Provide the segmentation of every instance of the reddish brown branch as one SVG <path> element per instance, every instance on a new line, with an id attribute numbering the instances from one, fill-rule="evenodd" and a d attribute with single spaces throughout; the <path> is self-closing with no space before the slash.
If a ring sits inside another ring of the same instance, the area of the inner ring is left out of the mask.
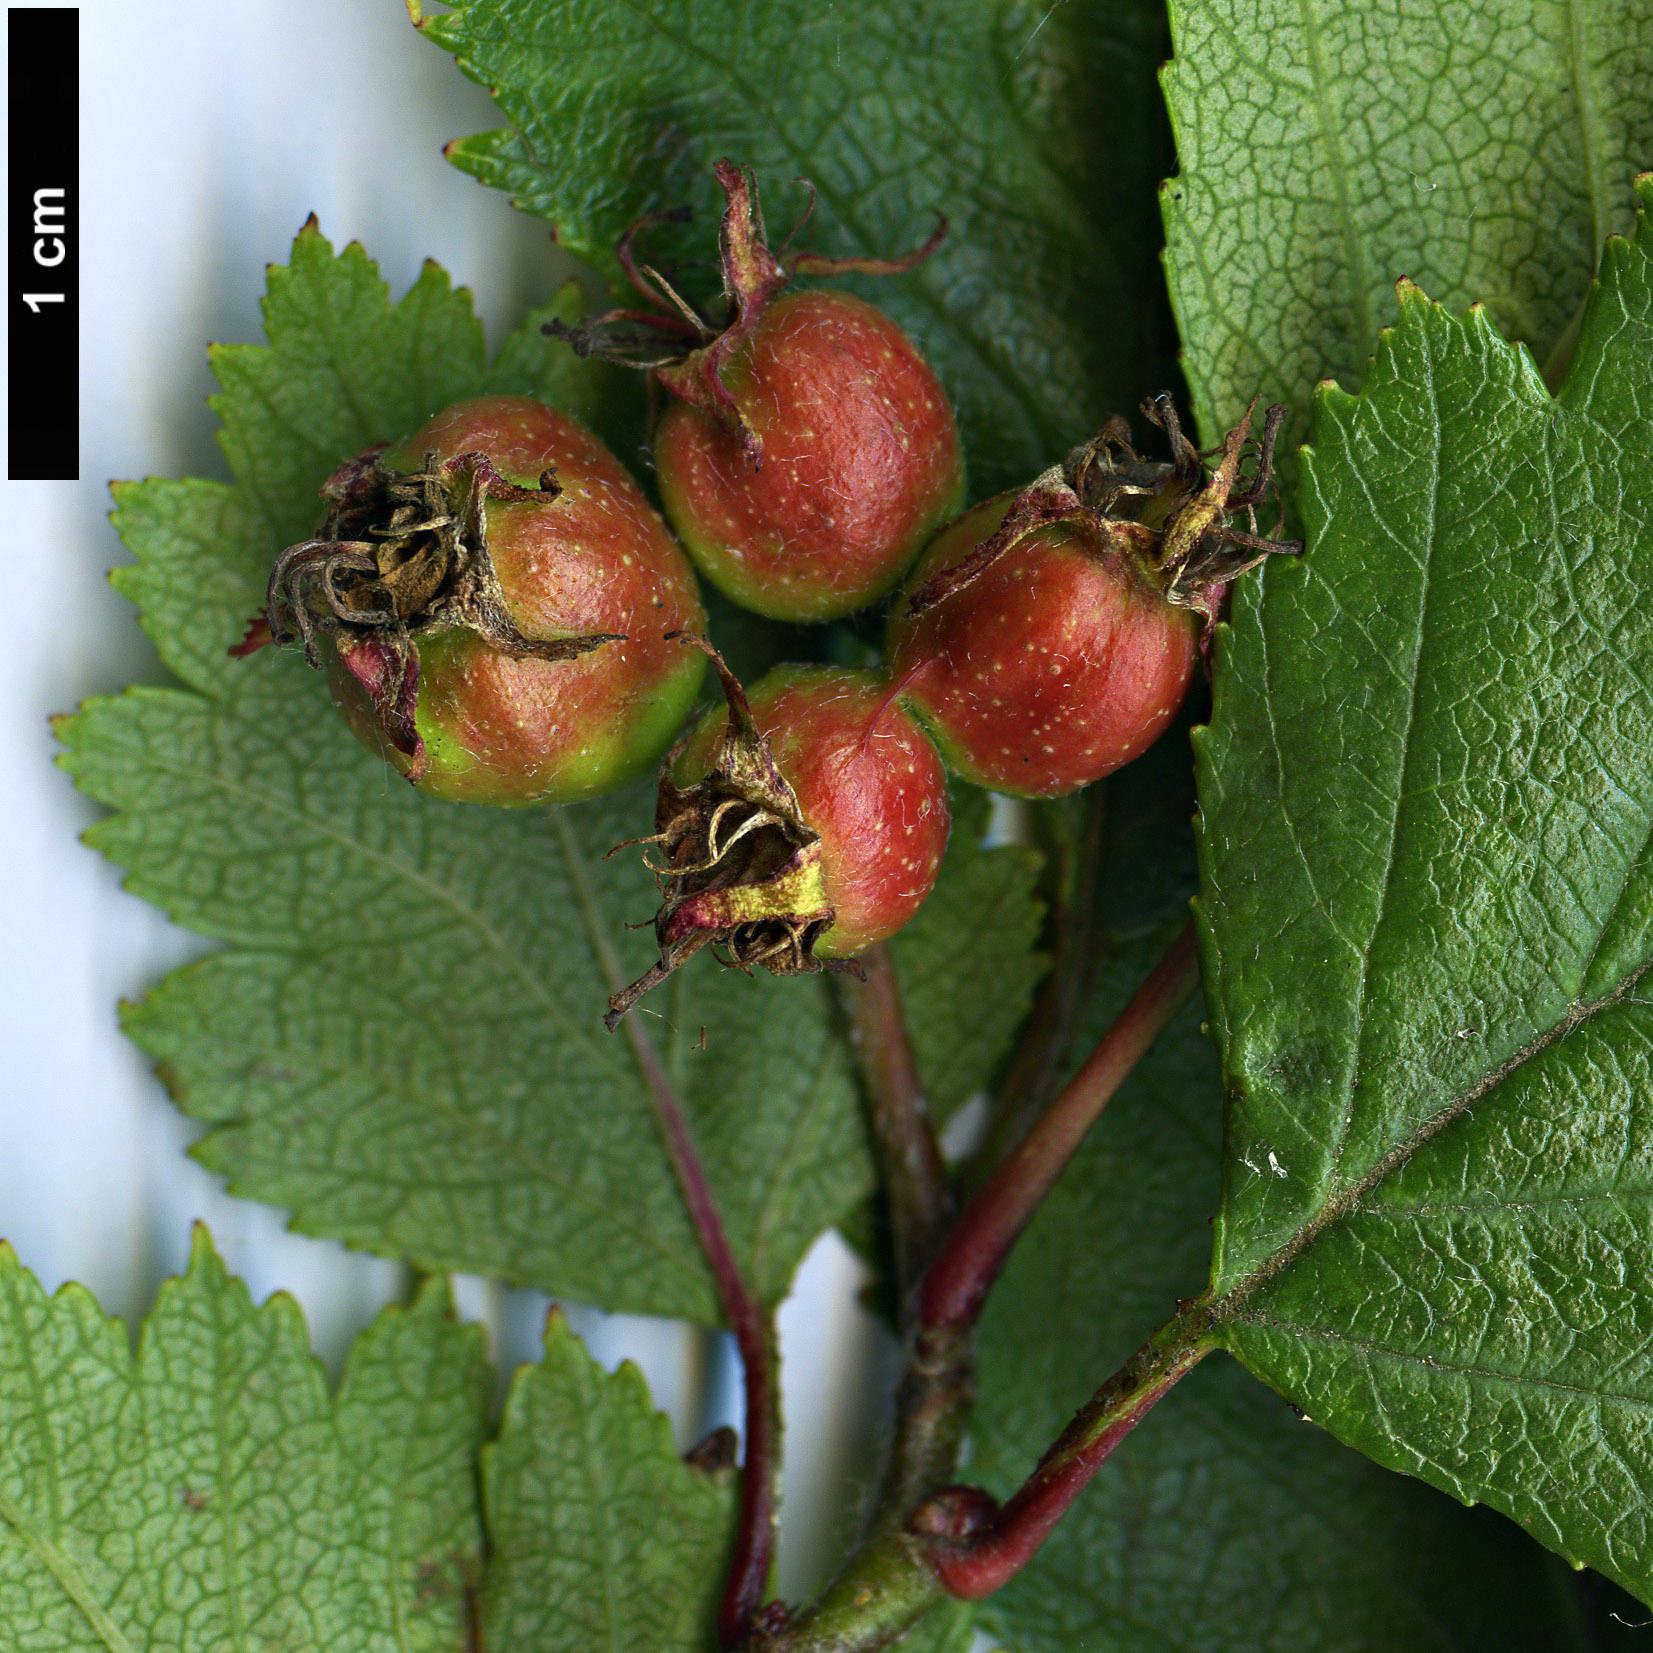
<path id="1" fill-rule="evenodd" d="M 1109 1029 L 1084 1065 L 965 1208 L 920 1288 L 919 1319 L 924 1327 L 971 1325 L 1016 1242 L 1108 1101 L 1192 992 L 1198 979 L 1194 934 L 1191 924 L 1182 932 Z"/>
<path id="2" fill-rule="evenodd" d="M 1107 1458 L 1160 1398 L 1212 1349 L 1203 1338 L 1203 1305 L 1193 1305 L 1139 1351 L 1078 1414 L 1020 1489 L 984 1528 L 961 1543 L 939 1546 L 929 1557 L 930 1568 L 949 1594 L 971 1600 L 988 1595 L 1005 1585 L 1031 1558 Z M 947 1510 L 960 1489 L 945 1489 L 934 1502 Z M 912 1525 L 922 1531 L 929 1505 L 915 1515 Z"/>
<path id="3" fill-rule="evenodd" d="M 849 1018 L 851 1039 L 861 1071 L 868 1105 L 872 1140 L 890 1220 L 898 1291 L 905 1317 L 911 1291 L 940 1241 L 952 1210 L 946 1176 L 903 1014 L 899 984 L 889 946 L 881 943 L 864 953 L 865 979 L 841 978 L 838 988 Z"/>
<path id="4" fill-rule="evenodd" d="M 899 1640 L 914 1623 L 950 1595 L 973 1600 L 999 1589 L 1026 1564 L 1107 1457 L 1160 1398 L 1214 1347 L 1209 1300 L 1192 1300 L 1093 1397 L 1041 1461 L 1020 1491 L 996 1511 L 988 1494 L 976 1487 L 944 1487 L 919 1506 L 901 1529 L 879 1524 L 819 1599 L 770 1644 L 773 1653 L 877 1653 Z"/>
<path id="5" fill-rule="evenodd" d="M 750 1292 L 733 1253 L 684 1114 L 652 1044 L 634 1020 L 626 1024 L 636 1058 L 650 1088 L 669 1157 L 702 1250 L 713 1273 L 724 1315 L 734 1336 L 743 1370 L 745 1389 L 745 1443 L 736 1538 L 718 1621 L 719 1641 L 724 1648 L 738 1648 L 748 1639 L 762 1602 L 773 1559 L 777 1511 L 775 1495 L 778 1416 L 771 1325 L 762 1302 Z"/>

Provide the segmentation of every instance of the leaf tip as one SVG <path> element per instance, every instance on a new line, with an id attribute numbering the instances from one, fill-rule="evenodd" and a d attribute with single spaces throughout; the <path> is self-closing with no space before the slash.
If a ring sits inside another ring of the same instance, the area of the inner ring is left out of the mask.
<path id="1" fill-rule="evenodd" d="M 554 1301 L 548 1307 L 542 1331 L 542 1353 L 549 1354 L 554 1344 L 561 1346 L 570 1341 L 577 1341 L 562 1304 Z"/>
<path id="2" fill-rule="evenodd" d="M 186 1278 L 193 1277 L 200 1273 L 224 1273 L 223 1264 L 216 1251 L 209 1228 L 203 1219 L 197 1218 L 191 1222 L 189 1256 L 185 1274 Z"/>

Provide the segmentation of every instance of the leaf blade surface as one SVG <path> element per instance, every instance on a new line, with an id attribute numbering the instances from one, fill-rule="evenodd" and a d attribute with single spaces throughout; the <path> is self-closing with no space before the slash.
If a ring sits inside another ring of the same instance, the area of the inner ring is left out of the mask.
<path id="1" fill-rule="evenodd" d="M 293 1300 L 282 1296 L 257 1309 L 198 1232 L 188 1275 L 165 1285 L 134 1357 L 122 1326 L 103 1318 L 87 1292 L 72 1285 L 48 1299 L 8 1250 L 0 1251 L 0 1302 L 8 1329 L 0 1375 L 8 1448 L 0 1475 L 0 1617 L 33 1648 L 114 1652 L 162 1645 L 186 1650 L 372 1650 L 376 1653 L 436 1653 L 464 1636 L 464 1574 L 480 1560 L 481 1532 L 472 1468 L 484 1427 L 488 1376 L 477 1332 L 454 1324 L 443 1287 L 429 1286 L 410 1309 L 388 1309 L 356 1343 L 337 1399 L 329 1395 Z"/>
<path id="2" fill-rule="evenodd" d="M 499 1439 L 485 1452 L 483 1473 L 492 1555 L 483 1611 L 487 1645 L 512 1653 L 574 1653 L 596 1647 L 686 1649 L 708 1646 L 734 1521 L 734 1478 L 711 1478 L 688 1467 L 674 1448 L 668 1421 L 653 1409 L 641 1373 L 628 1362 L 612 1375 L 598 1368 L 558 1312 L 547 1323 L 542 1361 L 520 1372 L 512 1386 Z"/>
<path id="3" fill-rule="evenodd" d="M 1611 1492 L 1653 1465 L 1644 1412 L 1653 1382 L 1642 1326 L 1653 1319 L 1640 1248 L 1649 1218 L 1645 996 L 1636 985 L 1652 960 L 1653 640 L 1637 606 L 1653 582 L 1653 237 L 1644 212 L 1634 242 L 1610 242 L 1567 385 L 1553 404 L 1531 366 L 1477 311 L 1461 322 L 1409 291 L 1358 398 L 1323 389 L 1303 497 L 1314 549 L 1240 602 L 1224 651 L 1211 730 L 1199 740 L 1204 965 L 1228 1098 L 1224 1189 L 1213 1278 L 1224 1340 L 1319 1421 L 1389 1464 L 1515 1514 L 1550 1545 L 1647 1595 L 1653 1584 L 1644 1502 L 1616 1503 Z"/>
<path id="4" fill-rule="evenodd" d="M 1631 175 L 1653 163 L 1653 112 L 1645 93 L 1653 68 L 1653 16 L 1636 0 L 1576 0 L 1571 5 L 1472 3 L 1444 11 L 1427 0 L 1395 6 L 1268 0 L 1263 4 L 1173 4 L 1174 59 L 1163 73 L 1181 171 L 1164 189 L 1168 277 L 1200 429 L 1213 442 L 1258 392 L 1293 408 L 1292 432 L 1307 432 L 1311 386 L 1326 377 L 1357 384 L 1396 280 L 1406 276 L 1453 309 L 1484 301 L 1501 331 L 1528 344 L 1542 364 L 1574 325 L 1603 239 L 1631 222 Z"/>
<path id="5" fill-rule="evenodd" d="M 870 0 L 693 7 L 579 0 L 550 9 L 529 0 L 468 0 L 419 26 L 492 93 L 509 127 L 451 144 L 449 159 L 557 225 L 559 241 L 619 284 L 615 242 L 645 212 L 692 202 L 699 227 L 686 238 L 657 235 L 654 246 L 710 257 L 719 207 L 709 168 L 724 153 L 757 168 L 776 233 L 803 202 L 785 181 L 807 176 L 820 191 L 813 246 L 838 256 L 892 256 L 922 242 L 944 212 L 953 228 L 940 253 L 907 278 L 859 283 L 859 291 L 892 311 L 930 356 L 959 409 L 973 476 L 985 491 L 1023 483 L 1170 372 L 1151 193 L 1162 161 L 1153 68 L 1164 55 L 1163 17 L 1147 4 L 1066 8 L 928 0 L 893 11 Z"/>

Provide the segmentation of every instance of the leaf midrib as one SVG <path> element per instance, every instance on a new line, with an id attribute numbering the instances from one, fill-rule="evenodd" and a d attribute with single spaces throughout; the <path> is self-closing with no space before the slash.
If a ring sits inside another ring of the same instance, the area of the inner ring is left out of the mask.
<path id="1" fill-rule="evenodd" d="M 1332 169 L 1345 250 L 1351 319 L 1350 337 L 1361 344 L 1375 335 L 1364 246 L 1352 206 L 1348 166 L 1332 107 L 1328 79 L 1322 55 L 1316 0 L 1300 0 L 1300 12 L 1317 115 Z"/>
<path id="2" fill-rule="evenodd" d="M 1422 556 L 1417 571 L 1420 584 L 1411 677 L 1406 689 L 1406 707 L 1400 739 L 1399 773 L 1377 909 L 1361 955 L 1354 1016 L 1354 1036 L 1349 1042 L 1349 1056 L 1342 1087 L 1346 1096 L 1344 1114 L 1323 1185 L 1330 1191 L 1339 1177 L 1352 1128 L 1367 1028 L 1373 954 L 1388 914 L 1401 840 L 1401 825 L 1416 755 L 1418 693 L 1429 636 L 1430 606 L 1434 583 L 1432 576 L 1437 550 L 1444 439 L 1432 346 L 1427 328 L 1422 332 L 1421 347 L 1428 361 L 1423 380 L 1429 390 L 1428 423 L 1435 436 L 1429 480 L 1427 529 L 1422 536 Z"/>
<path id="3" fill-rule="evenodd" d="M 603 1397 L 596 1392 L 601 1380 L 582 1370 L 581 1379 L 586 1404 L 581 1409 L 582 1428 L 578 1437 L 579 1468 L 586 1495 L 585 1504 L 592 1519 L 598 1557 L 606 1630 L 604 1640 L 609 1653 L 628 1653 L 621 1640 L 623 1622 L 622 1595 L 617 1582 L 623 1567 L 617 1567 L 615 1557 L 622 1547 L 615 1530 L 616 1503 L 604 1459 L 602 1435 L 606 1418 L 603 1414 Z"/>
<path id="4" fill-rule="evenodd" d="M 1502 1371 L 1393 1348 L 1373 1340 L 1353 1337 L 1334 1328 L 1305 1325 L 1286 1318 L 1259 1313 L 1234 1316 L 1238 1324 L 1266 1329 L 1277 1329 L 1295 1337 L 1339 1344 L 1358 1351 L 1364 1356 L 1386 1359 L 1462 1377 L 1577 1395 L 1592 1401 L 1615 1403 L 1653 1415 L 1653 1399 L 1614 1392 L 1542 1376 Z"/>
<path id="5" fill-rule="evenodd" d="M 1323 1234 L 1345 1219 L 1365 1210 L 1364 1202 L 1388 1177 L 1406 1165 L 1417 1151 L 1476 1103 L 1527 1064 L 1579 1028 L 1627 998 L 1640 980 L 1653 972 L 1653 959 L 1635 967 L 1608 993 L 1591 1002 L 1575 1006 L 1544 1033 L 1431 1116 L 1410 1137 L 1390 1150 L 1358 1181 L 1324 1202 L 1312 1218 L 1244 1277 L 1213 1300 L 1209 1312 L 1212 1327 L 1242 1319 L 1244 1306 L 1257 1292 L 1297 1261 Z"/>
<path id="6" fill-rule="evenodd" d="M 1586 9 L 1587 0 L 1564 0 L 1568 27 L 1569 81 L 1577 114 L 1590 206 L 1591 226 L 1588 246 L 1597 267 L 1606 237 L 1611 228 L 1603 195 L 1600 158 L 1600 119 L 1591 80 Z"/>
<path id="7" fill-rule="evenodd" d="M 208 1297 L 212 1318 L 214 1368 L 211 1385 L 212 1430 L 217 1468 L 213 1515 L 219 1530 L 219 1545 L 233 1646 L 239 1650 L 246 1646 L 246 1628 L 242 1606 L 239 1533 L 243 1508 L 235 1490 L 229 1407 L 225 1393 L 224 1354 L 228 1335 L 223 1316 L 224 1298 L 221 1292 L 211 1292 Z"/>

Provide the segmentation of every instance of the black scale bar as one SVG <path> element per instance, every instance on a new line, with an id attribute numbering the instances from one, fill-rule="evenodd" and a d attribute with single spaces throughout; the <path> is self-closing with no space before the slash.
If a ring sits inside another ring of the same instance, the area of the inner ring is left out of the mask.
<path id="1" fill-rule="evenodd" d="M 16 6 L 8 11 L 9 235 L 8 476 L 14 480 L 78 480 L 79 259 L 78 168 L 78 9 Z"/>

